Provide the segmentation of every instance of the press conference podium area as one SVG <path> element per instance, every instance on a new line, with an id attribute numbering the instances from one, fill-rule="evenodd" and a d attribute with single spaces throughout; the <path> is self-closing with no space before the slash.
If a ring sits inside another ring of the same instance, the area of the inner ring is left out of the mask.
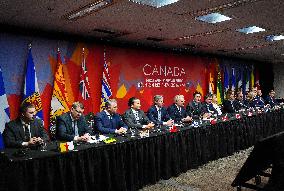
<path id="1" fill-rule="evenodd" d="M 219 120 L 216 124 L 204 123 L 199 126 L 194 127 L 190 126 L 185 126 L 179 129 L 175 132 L 169 132 L 167 129 L 150 133 L 149 137 L 142 138 L 138 135 L 132 138 L 130 133 L 123 137 L 116 137 L 117 141 L 111 144 L 107 144 L 102 142 L 95 144 L 83 144 L 76 146 L 75 151 L 60 153 L 56 148 L 56 142 L 50 143 L 46 152 L 42 152 L 35 150 L 28 150 L 24 156 L 17 156 L 17 149 L 6 149 L 0 153 L 0 191 L 60 191 L 119 190 L 138 190 L 149 184 L 154 184 L 162 179 L 168 179 L 185 172 L 190 169 L 195 168 L 214 160 L 231 155 L 235 152 L 249 148 L 261 139 L 280 132 L 284 130 L 284 110 L 279 110 L 266 113 L 256 114 L 252 116 L 243 116 L 239 119 L 230 118 L 230 120 L 226 121 Z M 247 178 L 252 177 L 257 170 L 255 166 L 245 178 L 239 179 L 236 183 L 242 182 Z M 271 151 L 268 143 L 264 152 L 266 153 L 265 158 Z M 263 151 L 256 145 L 256 158 Z M 261 167 L 267 164 L 266 160 L 260 160 Z M 281 161 L 275 160 L 275 165 L 282 165 Z M 275 150 L 279 148 L 275 146 Z"/>
<path id="2" fill-rule="evenodd" d="M 240 170 L 232 184 L 233 187 L 237 187 L 237 190 L 241 190 L 243 186 L 244 187 L 256 190 L 283 191 L 284 189 L 284 132 L 278 133 L 263 139 L 256 143 L 252 151 L 244 164 Z M 270 177 L 268 183 L 264 186 L 262 185 L 260 186 L 262 176 Z M 248 183 L 246 182 L 254 178 L 255 178 L 255 184 Z M 264 172 L 269 168 L 273 168 L 272 169 L 271 173 Z"/>

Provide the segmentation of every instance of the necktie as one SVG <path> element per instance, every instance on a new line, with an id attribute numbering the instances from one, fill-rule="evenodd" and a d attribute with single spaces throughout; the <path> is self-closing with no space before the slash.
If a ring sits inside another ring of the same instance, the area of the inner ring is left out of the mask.
<path id="1" fill-rule="evenodd" d="M 24 124 L 25 133 L 24 134 L 25 138 L 24 138 L 26 142 L 27 140 L 27 143 L 30 139 L 30 132 L 28 126 L 28 124 Z"/>
<path id="2" fill-rule="evenodd" d="M 158 111 L 158 121 L 161 121 L 161 116 L 162 118 L 161 113 L 161 108 L 159 108 Z"/>
<path id="3" fill-rule="evenodd" d="M 77 124 L 77 123 L 74 119 L 73 123 L 73 127 L 75 136 L 79 136 Z"/>

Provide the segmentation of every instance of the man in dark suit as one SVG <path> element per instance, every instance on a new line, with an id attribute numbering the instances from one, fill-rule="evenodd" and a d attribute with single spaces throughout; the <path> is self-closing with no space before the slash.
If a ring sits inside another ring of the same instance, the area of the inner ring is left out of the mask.
<path id="1" fill-rule="evenodd" d="M 124 121 L 129 128 L 140 129 L 150 129 L 154 128 L 154 123 L 150 121 L 143 111 L 141 110 L 140 109 L 141 106 L 139 98 L 133 97 L 129 99 L 128 104 L 128 105 L 130 108 L 125 112 L 123 117 Z"/>
<path id="2" fill-rule="evenodd" d="M 202 114 L 202 110 L 201 97 L 201 93 L 199 92 L 194 92 L 193 96 L 193 98 L 194 96 L 193 101 L 192 101 L 187 105 L 186 110 L 187 113 L 192 116 L 193 119 L 199 119 Z"/>
<path id="3" fill-rule="evenodd" d="M 233 113 L 237 111 L 235 107 L 236 103 L 235 98 L 234 91 L 230 90 L 228 90 L 226 94 L 226 98 L 228 99 L 224 100 L 223 105 L 223 109 L 225 113 Z"/>
<path id="4" fill-rule="evenodd" d="M 165 107 L 163 107 L 164 102 L 163 101 L 163 96 L 161 95 L 155 95 L 154 98 L 154 105 L 150 107 L 147 113 L 148 119 L 156 124 L 154 125 L 164 125 L 169 126 L 173 125 L 173 120 L 171 120 L 169 116 Z"/>
<path id="5" fill-rule="evenodd" d="M 279 104 L 275 98 L 275 91 L 274 90 L 270 90 L 269 93 L 268 97 L 267 95 L 266 103 L 270 105 L 272 107 L 279 105 Z"/>
<path id="6" fill-rule="evenodd" d="M 27 102 L 25 102 L 21 105 L 20 110 L 20 116 L 16 119 L 8 123 L 7 122 L 4 130 L 3 135 L 4 142 L 6 147 L 14 147 L 14 148 L 35 146 L 36 145 L 49 140 L 49 138 L 44 128 L 41 120 L 35 117 L 36 113 L 35 105 L 32 104 Z"/>
<path id="7" fill-rule="evenodd" d="M 95 122 L 96 120 L 96 126 L 99 131 L 103 133 L 110 133 L 121 134 L 125 134 L 128 128 L 122 120 L 120 116 L 116 113 L 118 108 L 117 106 L 117 102 L 115 99 L 111 99 L 107 101 L 106 100 L 105 106 L 105 110 L 104 110 L 96 115 Z"/>
<path id="8" fill-rule="evenodd" d="M 92 133 L 92 129 L 88 126 L 86 121 L 83 115 L 84 109 L 84 107 L 82 103 L 78 102 L 74 102 L 72 105 L 70 112 L 68 112 L 57 117 L 56 120 L 57 135 L 57 139 L 63 141 L 81 141 L 85 142 L 89 140 Z"/>
<path id="9" fill-rule="evenodd" d="M 248 109 L 249 107 L 245 104 L 243 99 L 243 95 L 242 91 L 238 91 L 237 94 L 235 102 L 235 107 L 236 111 L 245 110 L 243 109 Z"/>
<path id="10" fill-rule="evenodd" d="M 213 115 L 217 115 L 218 113 L 218 111 L 213 107 L 212 100 L 212 94 L 208 94 L 204 97 L 205 101 L 202 106 L 202 114 L 203 118 L 208 118 L 212 116 Z"/>
<path id="11" fill-rule="evenodd" d="M 187 123 L 192 121 L 192 117 L 187 114 L 185 109 L 184 106 L 185 100 L 183 95 L 176 95 L 174 98 L 174 104 L 170 105 L 167 110 L 169 115 L 171 119 L 173 119 L 175 123 L 179 123 L 183 122 Z"/>
<path id="12" fill-rule="evenodd" d="M 262 97 L 262 93 L 261 89 L 257 89 L 257 94 L 254 98 L 252 103 L 254 107 L 264 108 L 266 105 L 264 99 Z"/>

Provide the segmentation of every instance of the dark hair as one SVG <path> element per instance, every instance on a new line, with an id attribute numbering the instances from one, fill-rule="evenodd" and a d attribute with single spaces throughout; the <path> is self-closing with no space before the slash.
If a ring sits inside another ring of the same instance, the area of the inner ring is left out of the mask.
<path id="1" fill-rule="evenodd" d="M 79 108 L 84 109 L 84 105 L 80 102 L 76 101 L 78 102 L 74 102 L 72 105 L 72 108 L 76 109 Z"/>
<path id="2" fill-rule="evenodd" d="M 198 94 L 202 95 L 200 92 L 196 91 L 193 93 L 193 97 L 196 97 L 194 96 Z"/>
<path id="3" fill-rule="evenodd" d="M 208 98 L 212 97 L 212 95 L 213 94 L 209 93 L 205 95 L 204 99 L 206 100 Z"/>
<path id="4" fill-rule="evenodd" d="M 139 99 L 135 97 L 131 97 L 128 102 L 128 106 L 131 107 L 134 103 L 135 100 L 137 100 Z"/>
<path id="5" fill-rule="evenodd" d="M 35 105 L 33 103 L 27 102 L 24 101 L 20 106 L 20 113 L 25 113 L 26 112 L 28 108 L 35 108 Z"/>

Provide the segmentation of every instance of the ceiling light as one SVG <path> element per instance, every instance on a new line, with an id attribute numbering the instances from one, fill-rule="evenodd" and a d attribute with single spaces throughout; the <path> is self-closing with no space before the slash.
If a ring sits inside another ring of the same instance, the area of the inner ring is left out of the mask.
<path id="1" fill-rule="evenodd" d="M 284 36 L 282 35 L 268 35 L 270 36 L 266 36 L 266 40 L 269 41 L 276 41 L 283 40 L 284 38 Z"/>
<path id="2" fill-rule="evenodd" d="M 132 1 L 132 2 L 144 5 L 151 6 L 157 8 L 161 8 L 159 7 L 165 6 L 170 4 L 175 3 L 180 0 L 130 0 L 128 1 Z"/>
<path id="3" fill-rule="evenodd" d="M 219 13 L 212 13 L 205 15 L 196 17 L 196 21 L 197 20 L 209 23 L 215 23 L 222 22 L 227 20 L 231 20 L 231 18 L 226 16 Z"/>
<path id="4" fill-rule="evenodd" d="M 243 29 L 237 29 L 236 31 L 247 34 L 255 33 L 265 31 L 265 29 L 255 26 L 250 26 L 252 27 L 241 28 Z"/>
<path id="5" fill-rule="evenodd" d="M 87 15 L 94 11 L 97 11 L 102 8 L 112 3 L 114 1 L 112 0 L 101 0 L 96 2 L 95 2 L 83 7 L 78 10 L 74 11 L 70 13 L 66 16 L 65 17 L 69 20 L 74 20 Z"/>

